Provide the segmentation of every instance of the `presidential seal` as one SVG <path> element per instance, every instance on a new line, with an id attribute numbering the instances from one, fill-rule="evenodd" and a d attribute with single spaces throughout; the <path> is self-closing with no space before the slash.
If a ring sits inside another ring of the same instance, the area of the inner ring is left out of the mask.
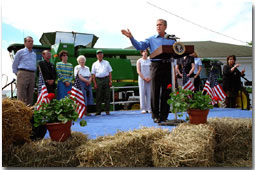
<path id="1" fill-rule="evenodd" d="M 177 55 L 181 55 L 184 54 L 184 53 L 186 49 L 185 50 L 185 45 L 183 43 L 179 42 L 175 42 L 173 45 L 173 49 L 174 51 Z"/>

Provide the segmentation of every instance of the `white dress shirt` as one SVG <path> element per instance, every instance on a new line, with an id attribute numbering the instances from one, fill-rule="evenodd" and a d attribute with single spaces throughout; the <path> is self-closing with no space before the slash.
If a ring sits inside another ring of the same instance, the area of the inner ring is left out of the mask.
<path id="1" fill-rule="evenodd" d="M 98 78 L 102 78 L 110 75 L 109 74 L 111 71 L 112 73 L 112 68 L 109 63 L 108 61 L 104 60 L 103 59 L 100 63 L 99 60 L 97 60 L 97 61 L 93 63 L 91 71 L 91 75 L 92 74 L 96 75 L 94 76 Z"/>

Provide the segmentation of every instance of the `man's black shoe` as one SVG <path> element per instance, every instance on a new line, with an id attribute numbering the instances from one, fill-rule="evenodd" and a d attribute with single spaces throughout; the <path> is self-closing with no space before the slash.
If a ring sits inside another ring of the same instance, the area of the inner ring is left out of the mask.
<path id="1" fill-rule="evenodd" d="M 164 120 L 161 120 L 161 122 L 168 122 L 170 120 L 166 119 L 162 119 Z"/>
<path id="2" fill-rule="evenodd" d="M 154 123 L 160 123 L 160 120 L 156 118 L 153 119 Z"/>
<path id="3" fill-rule="evenodd" d="M 101 115 L 101 113 L 96 113 L 95 116 L 97 116 Z"/>

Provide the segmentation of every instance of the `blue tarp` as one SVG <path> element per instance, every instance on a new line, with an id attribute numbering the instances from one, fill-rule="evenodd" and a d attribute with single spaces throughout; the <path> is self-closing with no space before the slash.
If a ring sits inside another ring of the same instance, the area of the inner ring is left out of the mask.
<path id="1" fill-rule="evenodd" d="M 156 123 L 154 123 L 149 113 L 145 114 L 141 114 L 139 110 L 131 111 L 112 111 L 110 115 L 106 115 L 103 111 L 100 116 L 94 116 L 93 112 L 91 116 L 85 116 L 81 119 L 78 119 L 71 128 L 73 132 L 74 131 L 83 132 L 81 133 L 87 134 L 90 139 L 94 139 L 99 136 L 110 135 L 114 135 L 118 130 L 123 131 L 127 131 L 137 129 L 144 127 L 159 127 L 166 128 L 170 130 L 176 126 L 160 126 Z M 246 110 L 226 108 L 215 108 L 209 110 L 208 118 L 216 117 L 223 118 L 221 117 L 244 118 L 252 118 L 252 110 Z M 87 121 L 87 126 L 83 127 L 79 126 L 79 122 L 83 119 Z M 170 113 L 168 117 L 169 120 L 175 119 L 174 114 Z M 184 113 L 184 116 L 177 119 L 181 119 L 185 120 L 186 116 Z M 44 138 L 49 138 L 48 130 Z"/>

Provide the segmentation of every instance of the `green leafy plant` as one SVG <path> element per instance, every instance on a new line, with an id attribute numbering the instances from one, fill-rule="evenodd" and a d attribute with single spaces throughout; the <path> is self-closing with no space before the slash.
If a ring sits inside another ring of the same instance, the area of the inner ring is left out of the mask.
<path id="1" fill-rule="evenodd" d="M 42 104 L 40 109 L 34 111 L 34 126 L 37 127 L 41 125 L 45 125 L 47 123 L 52 123 L 61 122 L 65 123 L 69 121 L 75 121 L 77 120 L 79 115 L 78 114 L 75 110 L 76 110 L 76 105 L 74 101 L 67 96 L 66 97 L 60 100 L 54 99 L 52 99 L 50 103 L 44 103 Z"/>
<path id="2" fill-rule="evenodd" d="M 178 117 L 182 117 L 184 112 L 185 112 L 189 109 L 198 109 L 203 110 L 212 109 L 213 107 L 212 103 L 211 105 L 212 100 L 209 95 L 204 95 L 201 91 L 197 92 L 193 92 L 190 90 L 182 89 L 178 89 L 180 90 L 170 93 L 170 99 L 168 99 L 167 103 L 170 105 L 172 113 L 178 114 Z"/>

